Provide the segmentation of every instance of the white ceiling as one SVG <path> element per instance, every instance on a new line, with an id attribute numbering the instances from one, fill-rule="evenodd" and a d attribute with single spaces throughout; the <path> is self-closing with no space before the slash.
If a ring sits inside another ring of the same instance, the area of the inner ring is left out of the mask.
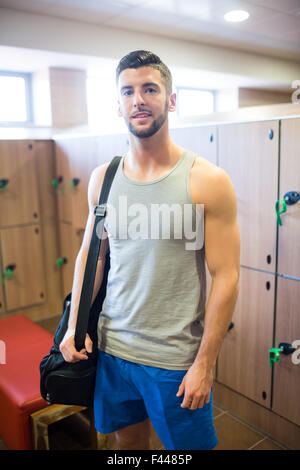
<path id="1" fill-rule="evenodd" d="M 210 44 L 218 45 L 300 61 L 300 0 L 149 0 L 0 0 L 0 7 L 14 9 L 82 21 L 102 25 L 184 39 Z M 250 14 L 249 20 L 241 23 L 227 23 L 224 19 L 224 14 L 233 9 L 240 9 L 247 10 Z"/>

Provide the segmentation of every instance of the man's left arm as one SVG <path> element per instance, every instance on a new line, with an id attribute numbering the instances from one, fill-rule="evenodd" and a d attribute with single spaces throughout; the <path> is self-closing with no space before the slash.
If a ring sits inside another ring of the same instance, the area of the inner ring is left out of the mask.
<path id="1" fill-rule="evenodd" d="M 184 397 L 181 407 L 194 409 L 201 408 L 209 401 L 215 365 L 224 338 L 230 324 L 238 294 L 238 288 L 240 264 L 240 236 L 237 218 L 237 205 L 235 192 L 230 179 L 226 172 L 218 167 L 210 185 L 212 189 L 208 196 L 208 202 L 204 205 L 205 217 L 205 253 L 207 265 L 212 278 L 211 288 L 205 314 L 203 334 L 199 350 L 193 364 L 189 369 L 180 386 L 176 396 L 181 396 L 184 392 Z"/>

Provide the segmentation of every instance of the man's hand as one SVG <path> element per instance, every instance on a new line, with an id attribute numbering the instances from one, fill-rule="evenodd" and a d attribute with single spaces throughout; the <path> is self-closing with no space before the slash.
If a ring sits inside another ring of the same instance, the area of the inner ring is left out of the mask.
<path id="1" fill-rule="evenodd" d="M 65 361 L 68 362 L 73 362 L 73 363 L 88 359 L 87 353 L 92 353 L 92 342 L 88 334 L 86 335 L 85 344 L 85 348 L 78 352 L 75 347 L 75 343 L 74 338 L 75 334 L 75 330 L 68 329 L 61 343 L 59 348 L 62 354 Z"/>
<path id="2" fill-rule="evenodd" d="M 192 410 L 196 410 L 198 408 L 202 408 L 204 404 L 208 404 L 210 399 L 210 394 L 213 381 L 213 371 L 212 367 L 207 370 L 202 366 L 198 364 L 194 363 L 189 369 L 184 377 L 176 395 L 177 396 L 181 396 L 184 392 L 184 399 L 181 405 L 182 408 L 188 408 Z"/>

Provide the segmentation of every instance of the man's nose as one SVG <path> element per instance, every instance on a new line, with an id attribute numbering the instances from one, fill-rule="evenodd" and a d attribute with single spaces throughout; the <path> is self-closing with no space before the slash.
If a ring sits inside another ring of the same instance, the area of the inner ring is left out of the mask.
<path id="1" fill-rule="evenodd" d="M 134 95 L 134 105 L 138 107 L 139 106 L 143 106 L 145 104 L 143 96 L 141 92 L 137 91 L 136 91 Z"/>

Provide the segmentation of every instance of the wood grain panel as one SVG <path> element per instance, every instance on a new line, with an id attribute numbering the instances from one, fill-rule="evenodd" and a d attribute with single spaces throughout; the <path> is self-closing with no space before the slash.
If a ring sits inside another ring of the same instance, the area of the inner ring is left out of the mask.
<path id="1" fill-rule="evenodd" d="M 116 155 L 123 155 L 128 150 L 127 137 L 124 133 L 119 135 L 114 135 L 66 139 L 61 139 L 56 141 L 57 153 L 57 163 L 58 173 L 64 175 L 65 183 L 65 195 L 59 194 L 59 203 L 60 219 L 72 223 L 76 229 L 81 229 L 85 228 L 86 221 L 88 214 L 88 195 L 87 195 L 89 179 L 94 168 L 111 160 Z M 74 178 L 79 179 L 79 182 L 75 188 L 71 183 Z"/>
<path id="2" fill-rule="evenodd" d="M 9 226 L 39 222 L 40 209 L 39 207 L 37 189 L 37 178 L 34 151 L 34 142 L 25 140 L 15 141 L 5 140 L 0 142 L 0 179 L 8 179 L 7 189 L 0 192 L 0 226 Z"/>
<path id="3" fill-rule="evenodd" d="M 68 191 L 68 185 L 71 180 L 70 161 L 68 155 L 62 147 L 61 145 L 57 144 L 55 146 L 55 179 L 58 181 L 62 180 L 58 185 L 56 191 L 57 196 L 58 216 L 59 220 L 62 221 L 72 223 L 73 212 L 72 199 L 69 189 Z"/>
<path id="4" fill-rule="evenodd" d="M 282 226 L 279 225 L 278 256 L 278 273 L 300 278 L 300 201 L 293 205 L 287 205 L 287 211 L 281 214 Z M 296 119 L 288 119 L 281 122 L 281 146 L 280 169 L 280 199 L 282 199 L 285 193 L 291 191 L 296 191 L 300 193 L 300 118 Z"/>
<path id="5" fill-rule="evenodd" d="M 295 354 L 291 355 L 280 355 L 280 361 L 274 364 L 273 410 L 277 413 L 300 426 L 300 408 L 299 404 L 300 390 L 300 317 L 299 313 L 300 297 L 300 281 L 278 277 L 277 296 L 276 323 L 276 334 L 275 347 L 279 347 L 280 342 L 286 342 L 291 344 L 297 339 L 299 343 L 297 346 Z"/>
<path id="6" fill-rule="evenodd" d="M 57 199 L 55 190 L 52 184 L 52 180 L 55 176 L 55 164 L 54 145 L 53 141 L 36 141 L 34 147 L 37 168 L 38 180 L 38 190 L 41 209 L 41 229 L 44 260 L 45 275 L 47 294 L 47 303 L 40 315 L 40 318 L 46 318 L 56 314 L 61 309 L 62 283 L 61 273 L 57 268 L 56 262 L 59 255 L 59 239 L 58 222 Z"/>
<path id="7" fill-rule="evenodd" d="M 273 336 L 274 297 L 275 279 L 273 275 L 245 268 L 241 268 L 240 275 L 240 290 L 233 317 L 234 326 L 225 336 L 218 359 L 217 380 L 238 392 L 265 406 L 269 407 L 271 403 L 271 369 L 269 365 L 268 352 L 272 346 Z"/>
<path id="8" fill-rule="evenodd" d="M 237 197 L 238 209 L 238 217 L 241 239 L 241 265 L 275 272 L 276 260 L 276 226 L 277 222 L 275 210 L 275 202 L 277 198 L 278 166 L 278 143 L 279 125 L 278 121 L 263 122 L 223 125 L 219 127 L 218 136 L 219 164 L 229 175 L 234 186 Z M 270 129 L 273 133 L 273 139 L 268 138 Z"/>
<path id="9" fill-rule="evenodd" d="M 46 292 L 44 266 L 44 258 L 42 248 L 41 230 L 39 225 L 30 225 L 26 226 L 4 229 L 1 230 L 1 240 L 3 269 L 5 269 L 10 265 L 15 265 L 14 274 L 13 278 L 5 281 L 5 292 L 7 311 L 29 306 L 35 304 L 44 303 L 46 299 Z"/>
<path id="10" fill-rule="evenodd" d="M 65 258 L 66 262 L 62 264 L 60 268 L 62 276 L 63 288 L 63 298 L 72 290 L 73 279 L 75 264 L 77 253 L 75 246 L 74 234 L 74 230 L 71 224 L 60 222 L 59 226 L 60 234 L 60 257 Z"/>
<path id="11" fill-rule="evenodd" d="M 283 444 L 288 446 L 292 449 L 296 449 L 300 450 L 300 427 L 283 418 L 272 411 L 236 392 L 217 382 L 215 382 L 213 388 L 213 395 L 215 403 L 223 406 L 240 419 L 254 426 L 257 430 L 261 430 L 272 438 L 276 439 Z"/>
<path id="12" fill-rule="evenodd" d="M 4 312 L 5 310 L 4 294 L 3 289 L 3 285 L 1 281 L 0 290 L 0 313 Z M 3 269 L 0 262 L 0 268 L 2 274 L 3 271 Z"/>
<path id="13" fill-rule="evenodd" d="M 217 164 L 217 130 L 216 126 L 204 126 L 200 127 L 195 127 L 172 129 L 171 128 L 170 133 L 172 140 L 178 145 L 182 147 L 192 151 L 196 153 L 200 156 L 208 160 L 212 163 Z"/>

